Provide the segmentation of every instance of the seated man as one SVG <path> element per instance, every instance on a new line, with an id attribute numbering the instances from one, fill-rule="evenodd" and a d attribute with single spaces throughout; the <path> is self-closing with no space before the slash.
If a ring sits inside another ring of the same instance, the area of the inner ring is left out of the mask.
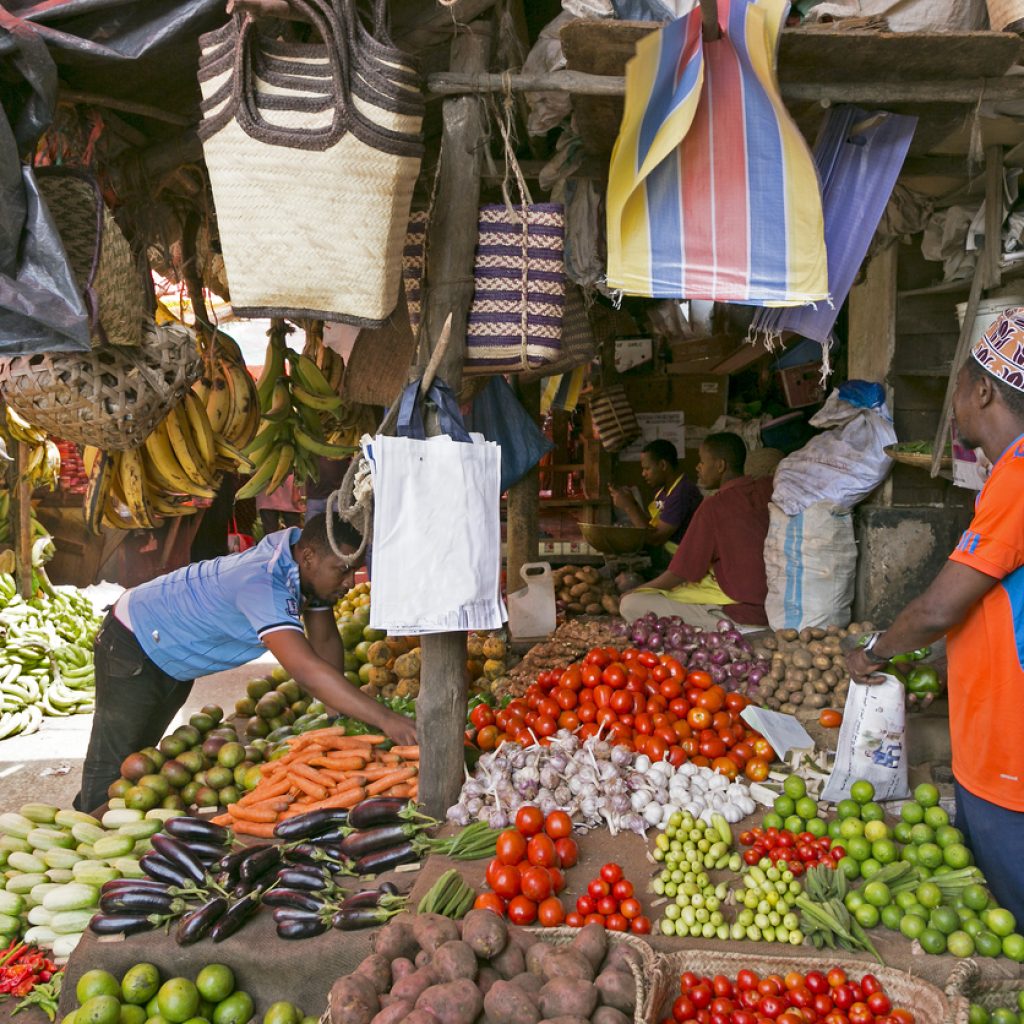
<path id="1" fill-rule="evenodd" d="M 679 466 L 677 450 L 670 441 L 657 439 L 644 446 L 641 456 L 641 473 L 646 484 L 655 489 L 654 499 L 645 511 L 629 487 L 609 488 L 614 505 L 625 512 L 633 526 L 647 528 L 649 549 L 655 571 L 660 572 L 667 567 L 690 523 L 694 513 L 702 499 L 699 489 L 686 478 Z"/>
<path id="2" fill-rule="evenodd" d="M 619 605 L 622 616 L 631 622 L 652 611 L 661 616 L 679 616 L 688 624 L 709 629 L 724 615 L 745 626 L 767 626 L 764 604 L 767 590 L 763 551 L 769 523 L 768 505 L 774 488 L 772 476 L 757 479 L 743 475 L 747 447 L 739 436 L 728 432 L 709 435 L 701 445 L 697 479 L 703 489 L 718 491 L 701 502 L 666 572 L 654 579 L 648 586 L 626 594 Z"/>

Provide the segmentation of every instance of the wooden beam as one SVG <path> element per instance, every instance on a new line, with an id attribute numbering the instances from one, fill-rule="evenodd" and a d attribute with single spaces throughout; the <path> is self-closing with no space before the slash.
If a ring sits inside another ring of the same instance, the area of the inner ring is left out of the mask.
<path id="1" fill-rule="evenodd" d="M 8 467 L 8 477 L 12 499 L 10 507 L 12 541 L 15 558 L 15 575 L 19 593 L 25 600 L 33 595 L 32 576 L 31 495 L 29 485 L 24 473 L 29 457 L 29 446 L 24 442 L 17 440 L 14 444 L 13 461 Z"/>
<path id="2" fill-rule="evenodd" d="M 61 87 L 58 93 L 58 102 L 79 103 L 119 111 L 170 124 L 184 127 L 193 124 L 192 119 L 151 105 L 138 103 Z"/>
<path id="3" fill-rule="evenodd" d="M 421 355 L 421 366 L 446 335 L 445 348 L 436 361 L 437 375 L 457 392 L 460 384 L 464 357 L 466 321 L 474 287 L 473 272 L 477 233 L 481 167 L 486 129 L 481 105 L 472 96 L 446 100 L 442 116 L 441 166 L 435 208 L 445 213 L 433 222 L 425 280 L 423 336 L 427 342 Z M 421 688 L 417 703 L 417 731 L 423 759 L 419 798 L 427 813 L 441 818 L 457 800 L 464 776 L 463 740 L 468 698 L 465 633 L 444 633 L 421 637 Z M 458 71 L 475 72 L 488 68 L 491 46 L 490 25 L 475 23 L 454 38 L 450 65 Z M 428 433 L 437 433 L 436 422 L 427 423 Z M 450 333 L 443 329 L 450 316 Z"/>
<path id="4" fill-rule="evenodd" d="M 979 259 L 979 268 L 983 270 L 984 285 L 986 289 L 997 288 L 1001 283 L 1001 273 L 1000 262 L 1002 254 L 1001 236 L 1003 216 L 1004 186 L 1003 155 L 1002 145 L 995 144 L 986 148 L 985 163 L 985 205 L 984 228 L 986 243 L 985 248 Z"/>
<path id="5" fill-rule="evenodd" d="M 781 81 L 783 98 L 793 101 L 830 103 L 834 102 L 895 103 L 977 103 L 980 98 L 986 100 L 1018 100 L 1024 98 L 1024 75 L 989 79 L 952 79 L 944 81 L 844 82 L 809 82 Z M 507 85 L 514 91 L 563 91 L 576 95 L 621 96 L 625 94 L 625 77 L 596 75 L 577 71 L 563 70 L 534 75 L 445 72 L 430 74 L 427 80 L 428 91 L 436 95 L 453 95 L 503 91 Z"/>
<path id="6" fill-rule="evenodd" d="M 540 477 L 539 466 L 535 467 L 509 489 L 507 507 L 506 586 L 509 593 L 524 585 L 520 570 L 524 564 L 537 561 L 539 548 L 539 495 Z M 529 383 L 519 383 L 516 388 L 519 399 L 535 422 L 539 422 L 541 388 L 540 379 Z"/>

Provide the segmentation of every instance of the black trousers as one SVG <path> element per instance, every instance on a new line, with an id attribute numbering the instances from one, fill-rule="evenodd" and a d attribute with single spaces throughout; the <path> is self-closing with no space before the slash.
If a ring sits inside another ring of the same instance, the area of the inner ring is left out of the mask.
<path id="1" fill-rule="evenodd" d="M 76 809 L 91 812 L 107 801 L 107 789 L 120 775 L 120 766 L 125 757 L 159 741 L 167 727 L 189 696 L 194 681 L 179 681 L 163 672 L 145 653 L 132 633 L 110 611 L 107 615 L 95 640 L 96 709 L 82 776 L 82 787 L 73 804 Z"/>

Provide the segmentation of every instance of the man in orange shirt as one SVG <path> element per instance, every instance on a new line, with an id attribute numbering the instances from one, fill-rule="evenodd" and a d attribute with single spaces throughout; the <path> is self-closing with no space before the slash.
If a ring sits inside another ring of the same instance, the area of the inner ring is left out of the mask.
<path id="1" fill-rule="evenodd" d="M 982 448 L 994 467 L 979 495 L 973 520 L 946 564 L 926 591 L 898 614 L 892 626 L 846 657 L 853 680 L 861 684 L 876 681 L 879 669 L 894 655 L 924 646 L 948 634 L 950 724 L 958 822 L 995 897 L 1024 926 L 1024 874 L 1021 870 L 1021 850 L 1024 845 L 1024 307 L 1005 311 L 979 340 L 959 373 L 953 404 L 958 430 L 965 446 Z"/>

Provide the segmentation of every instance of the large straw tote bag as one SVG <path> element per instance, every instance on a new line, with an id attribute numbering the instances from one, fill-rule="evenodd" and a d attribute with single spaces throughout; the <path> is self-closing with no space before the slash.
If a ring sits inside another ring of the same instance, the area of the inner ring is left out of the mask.
<path id="1" fill-rule="evenodd" d="M 0 361 L 0 388 L 8 404 L 35 425 L 68 441 L 121 451 L 139 446 L 200 375 L 201 361 L 193 332 L 179 325 L 157 325 L 150 320 L 143 325 L 142 345 L 131 347 L 100 346 L 88 352 L 40 353 Z"/>
<path id="2" fill-rule="evenodd" d="M 267 37 L 263 24 L 248 15 L 236 15 L 224 28 L 201 37 L 200 80 L 203 97 L 200 133 L 210 177 L 234 313 L 244 317 L 317 318 L 371 327 L 382 326 L 397 304 L 405 239 L 413 188 L 420 167 L 423 102 L 409 58 L 393 47 L 387 35 L 380 3 L 372 27 L 364 25 L 351 0 L 295 0 L 297 9 L 317 28 L 321 43 L 297 44 Z"/>
<path id="3" fill-rule="evenodd" d="M 987 5 L 991 27 L 993 31 L 1006 31 L 1024 34 L 1024 0 L 987 0 Z"/>
<path id="4" fill-rule="evenodd" d="M 53 167 L 36 171 L 38 185 L 60 235 L 73 275 L 83 295 L 90 318 L 93 344 L 136 345 L 140 343 L 145 312 L 143 289 L 129 245 L 107 206 L 95 178 L 83 171 Z"/>

